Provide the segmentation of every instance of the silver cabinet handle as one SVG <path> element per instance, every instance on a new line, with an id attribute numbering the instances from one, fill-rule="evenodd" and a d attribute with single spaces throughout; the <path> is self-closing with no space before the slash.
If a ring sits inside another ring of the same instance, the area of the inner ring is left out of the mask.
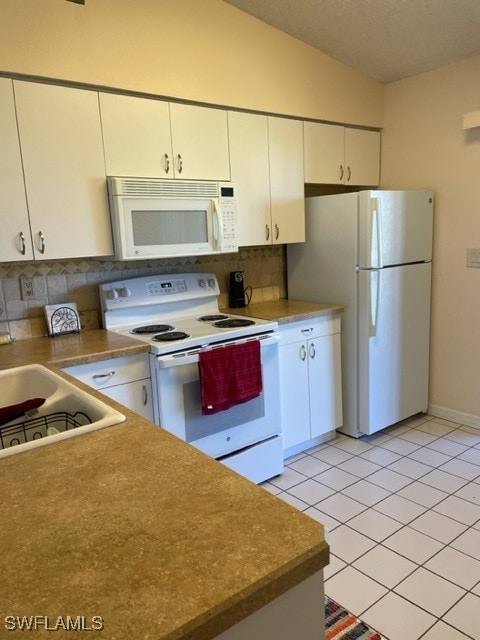
<path id="1" fill-rule="evenodd" d="M 316 354 L 315 347 L 313 343 L 311 343 L 309 347 L 309 354 L 311 359 L 314 359 Z"/>
<path id="2" fill-rule="evenodd" d="M 181 174 L 183 170 L 183 162 L 182 157 L 179 153 L 177 156 L 177 169 L 179 174 Z"/>
<path id="3" fill-rule="evenodd" d="M 350 166 L 347 166 L 347 182 L 349 182 L 351 178 L 351 170 Z"/>
<path id="4" fill-rule="evenodd" d="M 310 335 L 313 331 L 313 329 L 314 328 L 311 327 L 307 328 L 301 329 L 301 332 L 305 335 Z"/>
<path id="5" fill-rule="evenodd" d="M 164 169 L 166 174 L 168 174 L 170 169 L 170 161 L 169 157 L 167 153 L 165 153 L 164 158 Z"/>
<path id="6" fill-rule="evenodd" d="M 97 374 L 93 375 L 93 379 L 96 380 L 101 380 L 110 379 L 114 374 L 115 376 L 115 371 L 110 371 L 110 372 L 103 374 Z"/>
<path id="7" fill-rule="evenodd" d="M 275 239 L 278 240 L 279 236 L 279 227 L 277 223 L 275 225 Z"/>
<path id="8" fill-rule="evenodd" d="M 306 352 L 305 346 L 302 344 L 299 351 L 299 356 L 302 361 L 305 361 L 307 353 Z"/>
<path id="9" fill-rule="evenodd" d="M 266 239 L 268 242 L 270 235 L 270 231 L 269 226 L 267 223 L 265 226 L 265 231 Z"/>
<path id="10" fill-rule="evenodd" d="M 38 236 L 40 243 L 40 253 L 43 254 L 45 253 L 45 239 L 43 234 L 42 231 L 39 231 Z"/>
<path id="11" fill-rule="evenodd" d="M 142 385 L 142 402 L 144 406 L 146 406 L 148 402 L 148 394 L 147 390 L 146 385 Z"/>
<path id="12" fill-rule="evenodd" d="M 20 251 L 22 255 L 25 255 L 26 253 L 26 246 L 24 233 L 21 230 L 19 234 L 20 242 Z"/>
<path id="13" fill-rule="evenodd" d="M 340 181 L 343 181 L 344 175 L 344 169 L 342 163 L 340 166 Z"/>

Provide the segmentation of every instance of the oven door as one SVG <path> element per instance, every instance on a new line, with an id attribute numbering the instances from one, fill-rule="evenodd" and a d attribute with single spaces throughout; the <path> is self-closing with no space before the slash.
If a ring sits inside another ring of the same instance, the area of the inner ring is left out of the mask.
<path id="1" fill-rule="evenodd" d="M 213 457 L 218 458 L 281 434 L 279 399 L 278 350 L 279 335 L 274 333 L 254 338 L 261 340 L 261 351 L 263 390 L 258 397 L 224 411 L 210 415 L 203 415 L 201 408 L 201 394 L 198 365 L 198 352 L 177 352 L 173 354 L 159 356 L 151 355 L 155 402 L 154 407 L 155 422 L 164 428 Z"/>

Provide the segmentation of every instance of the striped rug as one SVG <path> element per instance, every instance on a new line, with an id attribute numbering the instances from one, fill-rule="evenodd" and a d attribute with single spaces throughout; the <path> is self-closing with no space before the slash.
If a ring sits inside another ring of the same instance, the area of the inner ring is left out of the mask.
<path id="1" fill-rule="evenodd" d="M 382 636 L 337 603 L 325 596 L 325 621 L 326 627 L 325 640 L 385 640 Z"/>

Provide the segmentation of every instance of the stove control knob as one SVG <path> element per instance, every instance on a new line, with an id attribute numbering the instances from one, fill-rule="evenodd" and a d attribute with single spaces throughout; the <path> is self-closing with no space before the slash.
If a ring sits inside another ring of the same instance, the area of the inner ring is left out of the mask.
<path id="1" fill-rule="evenodd" d="M 204 279 L 200 279 L 199 278 L 198 283 L 201 288 L 206 288 L 207 286 L 207 281 Z"/>
<path id="2" fill-rule="evenodd" d="M 129 289 L 126 286 L 119 288 L 117 291 L 119 295 L 119 296 L 124 298 L 129 296 L 131 293 Z"/>
<path id="3" fill-rule="evenodd" d="M 118 293 L 116 289 L 110 289 L 107 294 L 108 298 L 112 300 L 117 299 L 118 297 Z"/>
<path id="4" fill-rule="evenodd" d="M 215 287 L 215 280 L 212 278 L 211 277 L 208 281 L 208 284 L 211 289 L 214 289 Z"/>

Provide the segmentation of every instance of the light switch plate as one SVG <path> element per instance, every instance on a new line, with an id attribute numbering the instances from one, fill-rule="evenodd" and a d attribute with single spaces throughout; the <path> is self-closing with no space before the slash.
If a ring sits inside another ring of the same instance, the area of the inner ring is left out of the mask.
<path id="1" fill-rule="evenodd" d="M 466 266 L 472 268 L 480 268 L 480 248 L 467 248 L 467 257 Z"/>

